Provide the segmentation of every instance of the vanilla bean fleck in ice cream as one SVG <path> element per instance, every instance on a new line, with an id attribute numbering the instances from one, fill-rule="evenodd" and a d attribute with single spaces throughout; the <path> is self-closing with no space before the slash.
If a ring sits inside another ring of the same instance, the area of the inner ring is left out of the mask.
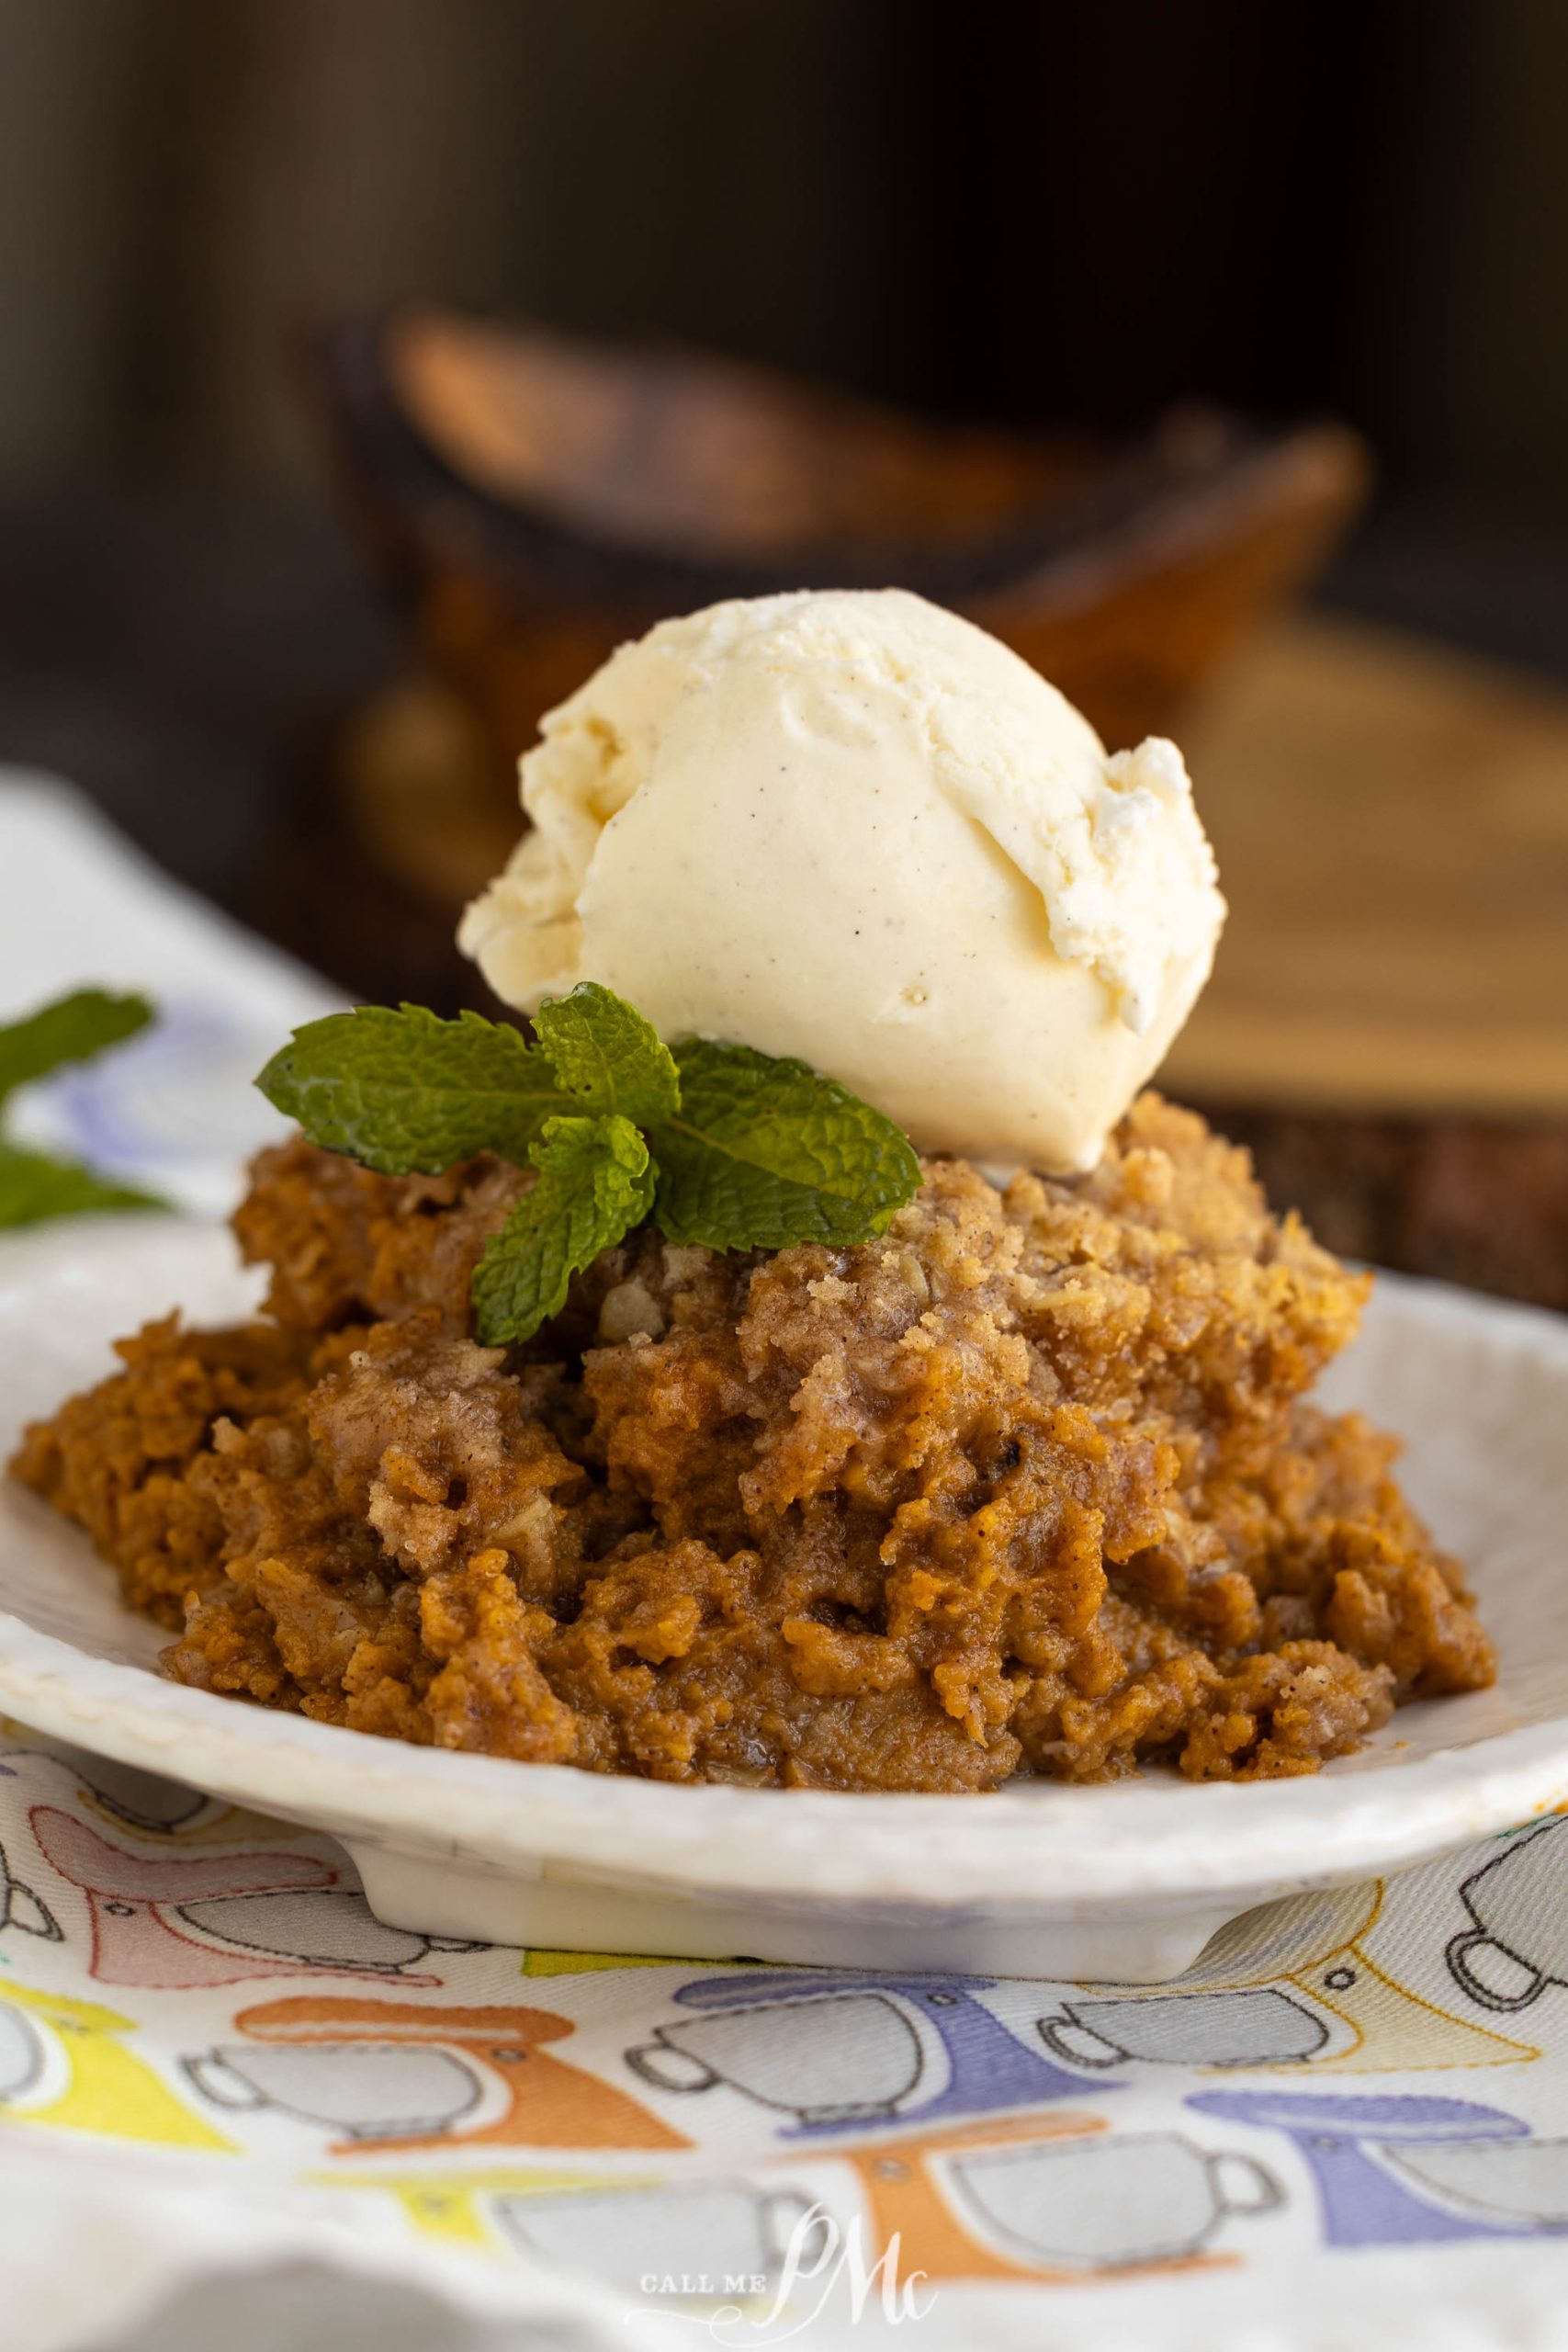
<path id="1" fill-rule="evenodd" d="M 976 626 L 902 591 L 810 593 L 732 602 L 662 624 L 617 653 L 542 723 L 542 741 L 522 761 L 523 803 L 533 823 L 505 870 L 467 912 L 458 936 L 500 997 L 525 1011 L 592 978 L 637 1004 L 666 1038 L 694 1035 L 801 1057 L 891 1115 L 922 1148 L 1061 1173 L 1092 1167 L 1109 1131 L 1163 1057 L 1208 976 L 1225 910 L 1180 752 L 1160 739 L 1111 756 L 1077 710 L 1020 658 Z"/>

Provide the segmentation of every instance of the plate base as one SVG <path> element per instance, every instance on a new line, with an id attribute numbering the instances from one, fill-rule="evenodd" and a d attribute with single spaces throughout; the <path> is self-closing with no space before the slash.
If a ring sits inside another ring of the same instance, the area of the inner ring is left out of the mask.
<path id="1" fill-rule="evenodd" d="M 371 1909 L 388 1926 L 424 1934 L 566 1952 L 709 1962 L 750 1960 L 832 1968 L 1136 1984 L 1166 1982 L 1191 1967 L 1208 1942 L 1239 1910 L 1198 1906 L 1141 1918 L 1120 1908 L 1112 1917 L 1078 1920 L 883 1910 L 736 1907 L 652 1889 L 502 1873 L 454 1860 L 408 1853 L 346 1839 Z"/>

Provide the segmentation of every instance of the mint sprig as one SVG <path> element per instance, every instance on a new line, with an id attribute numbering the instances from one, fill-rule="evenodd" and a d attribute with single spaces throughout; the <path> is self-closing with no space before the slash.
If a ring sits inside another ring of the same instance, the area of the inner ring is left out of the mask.
<path id="1" fill-rule="evenodd" d="M 57 1069 L 88 1059 L 137 1034 L 154 1019 L 153 1008 L 143 996 L 85 989 L 65 995 L 0 1028 L 0 1107 L 22 1086 L 51 1075 Z M 75 1159 L 14 1143 L 0 1136 L 0 1229 L 19 1227 L 66 1216 L 110 1210 L 164 1208 L 169 1204 L 139 1187 L 101 1177 Z"/>
<path id="2" fill-rule="evenodd" d="M 533 1021 L 540 1047 L 563 1091 L 583 1106 L 604 1114 L 616 1113 L 644 1127 L 673 1115 L 680 1103 L 681 1089 L 675 1060 L 650 1023 L 626 1001 L 598 983 L 584 982 L 565 998 L 545 1001 Z"/>
<path id="3" fill-rule="evenodd" d="M 447 1022 L 418 1007 L 367 1008 L 306 1024 L 267 1066 L 256 1083 L 315 1143 L 386 1173 L 435 1172 L 483 1150 L 538 1172 L 473 1277 L 476 1327 L 486 1344 L 525 1341 L 562 1307 L 571 1275 L 650 1215 L 671 1240 L 731 1250 L 816 1242 L 846 1247 L 879 1235 L 920 1185 L 919 1160 L 901 1130 L 843 1087 L 798 1061 L 698 1039 L 667 1047 L 643 1016 L 604 987 L 585 982 L 536 1015 L 536 1043 L 470 1012 Z"/>
<path id="4" fill-rule="evenodd" d="M 436 1173 L 485 1149 L 524 1165 L 548 1118 L 570 1107 L 563 1099 L 549 1068 L 514 1029 L 468 1012 L 447 1021 L 419 1006 L 372 1007 L 325 1016 L 298 1029 L 254 1081 L 270 1102 L 301 1126 L 313 1142 L 385 1174 Z"/>
<path id="5" fill-rule="evenodd" d="M 140 994 L 113 994 L 98 989 L 84 989 L 52 1001 L 30 1013 L 0 1027 L 0 1103 L 20 1086 L 48 1075 L 62 1066 L 87 1059 L 144 1029 L 154 1017 L 151 1002 Z"/>
<path id="6" fill-rule="evenodd" d="M 655 1190 L 649 1149 L 638 1129 L 619 1114 L 595 1118 L 566 1116 L 550 1118 L 531 1156 L 539 1176 L 487 1248 L 472 1281 L 477 1334 L 491 1346 L 528 1337 L 564 1306 L 570 1277 L 649 1214 Z"/>
<path id="7" fill-rule="evenodd" d="M 142 1189 L 98 1176 L 83 1164 L 71 1159 L 0 1141 L 0 1228 L 17 1227 L 78 1214 L 165 1207 L 168 1204 Z"/>
<path id="8" fill-rule="evenodd" d="M 773 1058 L 750 1048 L 693 1039 L 676 1048 L 681 1108 L 652 1132 L 659 1170 L 655 1216 L 669 1240 L 730 1250 L 784 1247 L 807 1240 L 844 1247 L 880 1232 L 919 1185 L 919 1163 L 906 1136 L 843 1087 L 794 1058 Z"/>

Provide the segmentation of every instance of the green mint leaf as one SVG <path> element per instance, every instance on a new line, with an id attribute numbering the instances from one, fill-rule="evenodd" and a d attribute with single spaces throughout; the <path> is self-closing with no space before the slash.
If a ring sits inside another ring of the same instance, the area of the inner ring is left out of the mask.
<path id="1" fill-rule="evenodd" d="M 0 1228 L 29 1226 L 55 1218 L 94 1212 L 168 1208 L 172 1204 L 155 1195 L 130 1185 L 98 1177 L 78 1162 L 0 1141 Z"/>
<path id="2" fill-rule="evenodd" d="M 488 1249 L 473 1281 L 477 1329 L 491 1344 L 525 1340 L 563 1306 L 570 1275 L 652 1211 L 671 1240 L 734 1250 L 775 1249 L 807 1241 L 848 1246 L 880 1234 L 920 1186 L 919 1162 L 894 1123 L 802 1062 L 693 1039 L 671 1051 L 642 1015 L 601 984 L 587 982 L 539 1008 L 535 1047 L 514 1030 L 468 1013 L 446 1022 L 418 1007 L 365 1008 L 305 1025 L 260 1074 L 259 1088 L 316 1143 L 387 1174 L 440 1170 L 483 1149 L 538 1170 L 538 1180 Z"/>
<path id="3" fill-rule="evenodd" d="M 658 1125 L 651 1138 L 659 1165 L 655 1221 L 671 1242 L 725 1249 L 781 1248 L 809 1240 L 842 1247 L 884 1232 L 897 1210 L 913 1197 L 921 1181 L 918 1159 L 903 1131 L 842 1087 L 795 1059 L 775 1059 L 748 1047 L 693 1040 L 674 1048 L 681 1084 L 680 1114 Z"/>
<path id="4" fill-rule="evenodd" d="M 599 983 L 581 982 L 567 997 L 546 1001 L 533 1017 L 541 1051 L 553 1067 L 558 1085 L 580 1107 L 604 1114 L 618 1114 L 645 1127 L 674 1114 L 679 1105 L 679 1083 L 674 1059 L 650 1023 L 629 1004 Z"/>
<path id="5" fill-rule="evenodd" d="M 255 1082 L 274 1106 L 298 1122 L 311 1141 L 383 1173 L 438 1172 L 485 1149 L 524 1166 L 548 1119 L 570 1107 L 543 1057 L 531 1050 L 517 1029 L 467 1012 L 448 1021 L 417 1006 L 367 1007 L 307 1023 L 265 1067 Z"/>
<path id="6" fill-rule="evenodd" d="M 139 1032 L 154 1018 L 152 1004 L 141 994 L 114 994 L 96 989 L 84 989 L 62 997 L 17 1020 L 0 1026 L 0 1102 L 18 1087 L 44 1076 L 65 1064 L 87 1059 Z"/>
<path id="7" fill-rule="evenodd" d="M 487 1346 L 525 1340 L 565 1304 L 570 1277 L 646 1217 L 652 1204 L 654 1181 L 647 1147 L 637 1128 L 625 1116 L 553 1116 L 532 1153 L 539 1176 L 487 1248 L 472 1280 L 478 1337 Z"/>

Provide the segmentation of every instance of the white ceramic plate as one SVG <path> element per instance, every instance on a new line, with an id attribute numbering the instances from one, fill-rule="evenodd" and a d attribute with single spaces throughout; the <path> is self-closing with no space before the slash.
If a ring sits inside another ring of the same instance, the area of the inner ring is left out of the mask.
<path id="1" fill-rule="evenodd" d="M 1568 1323 L 1439 1287 L 1384 1277 L 1362 1336 L 1327 1384 L 1330 1402 L 1361 1407 L 1408 1439 L 1407 1485 L 1445 1543 L 1468 1559 L 1503 1665 L 1495 1690 L 1404 1710 L 1364 1753 L 1308 1780 L 1192 1787 L 1160 1774 L 1096 1789 L 1029 1782 L 991 1796 L 895 1796 L 678 1786 L 413 1748 L 168 1684 L 152 1670 L 162 1634 L 118 1607 L 112 1578 L 78 1533 L 8 1480 L 0 1485 L 0 1705 L 37 1729 L 343 1838 L 383 1919 L 411 1928 L 574 1950 L 1156 1982 L 1184 1968 L 1227 1917 L 1288 1891 L 1389 1872 L 1568 1801 Z M 108 1340 L 178 1302 L 193 1322 L 230 1318 L 255 1298 L 224 1230 L 170 1220 L 122 1218 L 0 1239 L 0 1458 L 25 1422 L 109 1368 Z"/>

